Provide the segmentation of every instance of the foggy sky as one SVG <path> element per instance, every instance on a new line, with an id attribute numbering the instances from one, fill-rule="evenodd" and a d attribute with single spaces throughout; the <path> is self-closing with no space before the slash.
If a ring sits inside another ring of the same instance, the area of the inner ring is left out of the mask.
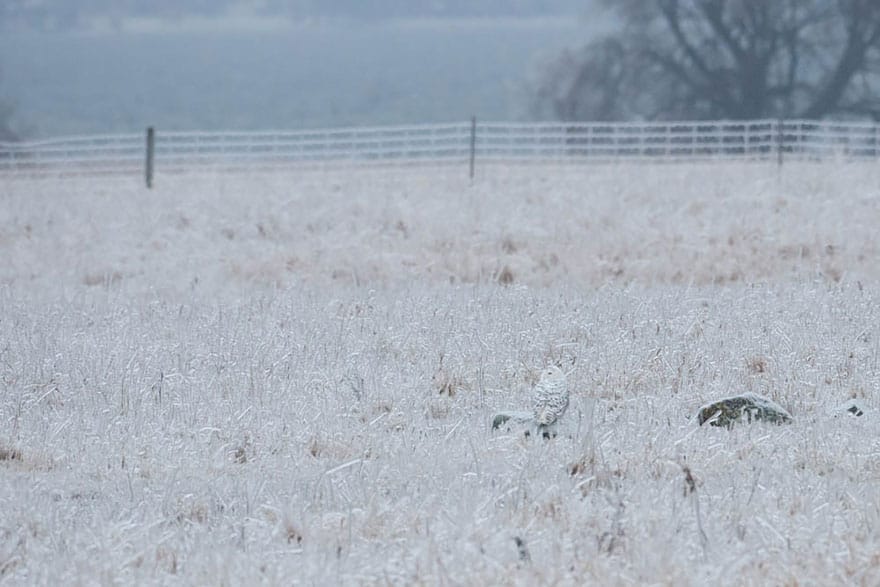
<path id="1" fill-rule="evenodd" d="M 69 30 L 88 27 L 96 20 L 104 19 L 117 22 L 130 18 L 143 18 L 176 19 L 194 16 L 234 16 L 283 17 L 295 20 L 308 20 L 318 18 L 337 18 L 361 20 L 382 20 L 391 18 L 526 17 L 556 16 L 582 14 L 587 3 L 583 0 L 298 0 L 4 0 L 0 5 L 0 27 L 7 29 Z"/>
<path id="2" fill-rule="evenodd" d="M 584 18 L 592 0 L 0 0 L 0 125 L 8 123 L 20 139 L 75 134 L 135 132 L 149 125 L 166 130 L 241 130 L 385 124 L 409 124 L 469 119 L 473 114 L 484 120 L 529 120 L 529 84 L 543 60 L 580 41 L 595 30 L 596 18 Z"/>

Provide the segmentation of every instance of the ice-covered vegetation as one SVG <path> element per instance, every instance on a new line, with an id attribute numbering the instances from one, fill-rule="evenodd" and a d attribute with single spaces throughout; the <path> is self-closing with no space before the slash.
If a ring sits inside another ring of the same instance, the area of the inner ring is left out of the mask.
<path id="1" fill-rule="evenodd" d="M 880 579 L 880 440 L 874 407 L 880 376 L 880 326 L 878 245 L 880 168 L 830 163 L 809 165 L 712 164 L 567 168 L 485 166 L 471 187 L 459 169 L 322 170 L 280 174 L 159 177 L 154 191 L 116 180 L 0 182 L 0 579 L 18 583 L 182 583 L 603 584 L 781 584 L 799 582 L 874 584 Z M 493 413 L 527 408 L 540 368 L 551 361 L 565 365 L 572 400 L 555 440 L 491 430 Z M 709 401 L 748 391 L 768 397 L 792 413 L 791 425 L 698 426 L 695 412 Z M 838 407 L 854 397 L 865 410 L 858 417 Z"/>

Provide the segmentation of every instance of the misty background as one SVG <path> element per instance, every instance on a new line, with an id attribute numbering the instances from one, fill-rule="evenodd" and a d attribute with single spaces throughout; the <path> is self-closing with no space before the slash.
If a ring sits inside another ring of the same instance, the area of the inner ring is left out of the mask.
<path id="1" fill-rule="evenodd" d="M 138 132 L 150 124 L 164 130 L 232 130 L 289 129 L 352 125 L 407 124 L 465 120 L 474 115 L 484 120 L 529 120 L 540 116 L 531 103 L 535 84 L 546 64 L 567 47 L 581 45 L 604 26 L 605 13 L 584 0 L 394 0 L 368 1 L 268 0 L 245 2 L 205 0 L 6 0 L 0 9 L 0 102 L 11 114 L 7 122 L 18 137 L 33 138 L 75 134 Z"/>

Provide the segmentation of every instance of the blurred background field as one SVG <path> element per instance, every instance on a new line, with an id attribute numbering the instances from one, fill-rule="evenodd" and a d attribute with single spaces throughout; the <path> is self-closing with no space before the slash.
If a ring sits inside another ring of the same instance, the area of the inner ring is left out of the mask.
<path id="1" fill-rule="evenodd" d="M 154 295 L 183 300 L 192 295 L 245 297 L 306 282 L 329 286 L 338 284 L 376 287 L 414 281 L 435 284 L 618 287 L 630 284 L 698 286 L 823 280 L 833 284 L 877 280 L 878 169 L 873 163 L 775 164 L 722 162 L 687 164 L 623 164 L 575 166 L 484 166 L 471 186 L 463 168 L 388 168 L 162 176 L 153 190 L 144 190 L 138 179 L 9 180 L 3 189 L 3 245 L 7 259 L 0 272 L 1 282 L 13 290 L 52 296 L 67 290 L 100 291 L 108 284 L 139 297 Z"/>

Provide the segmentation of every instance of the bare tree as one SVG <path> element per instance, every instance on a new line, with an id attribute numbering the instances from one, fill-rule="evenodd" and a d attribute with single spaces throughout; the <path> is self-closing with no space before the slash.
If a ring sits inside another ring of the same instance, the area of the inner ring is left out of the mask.
<path id="1" fill-rule="evenodd" d="M 537 91 L 538 105 L 563 120 L 668 119 L 746 119 L 768 117 L 818 118 L 836 116 L 880 119 L 880 0 L 602 0 L 620 21 L 619 31 L 591 43 L 578 52 L 566 52 L 546 72 Z"/>

